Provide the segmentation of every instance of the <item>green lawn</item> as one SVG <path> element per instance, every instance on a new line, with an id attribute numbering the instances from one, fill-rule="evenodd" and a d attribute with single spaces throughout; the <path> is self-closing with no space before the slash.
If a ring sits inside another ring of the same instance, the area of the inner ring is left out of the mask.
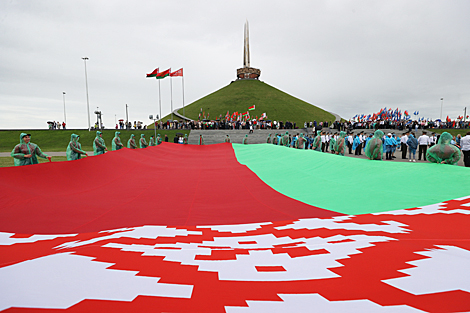
<path id="1" fill-rule="evenodd" d="M 12 157 L 0 157 L 0 167 L 7 167 L 14 166 L 14 162 Z M 66 161 L 66 157 L 64 156 L 53 156 L 51 159 L 52 162 L 55 162 Z M 38 158 L 39 163 L 43 163 L 48 162 L 50 161 L 40 158 Z"/>
<path id="2" fill-rule="evenodd" d="M 63 151 L 65 152 L 72 133 L 78 134 L 80 137 L 79 143 L 80 142 L 84 151 L 93 151 L 93 141 L 96 136 L 96 131 L 78 130 L 33 130 L 29 131 L 25 130 L 0 130 L 0 152 L 10 152 L 19 142 L 19 137 L 20 133 L 25 132 L 30 133 L 32 137 L 31 142 L 36 143 L 44 152 L 49 151 L 54 152 Z M 148 143 L 151 135 L 154 135 L 154 129 L 150 130 L 120 130 L 121 134 L 121 140 L 126 146 L 131 134 L 135 135 L 136 139 L 140 138 L 141 134 L 145 134 L 145 137 Z M 185 134 L 189 134 L 189 130 L 157 130 L 157 134 L 161 134 L 162 138 L 167 134 L 171 143 L 177 131 Z M 103 137 L 108 148 L 111 149 L 111 142 L 115 135 L 115 129 L 103 130 Z"/>
<path id="3" fill-rule="evenodd" d="M 459 133 L 463 138 L 466 134 L 466 133 L 470 131 L 470 129 L 428 129 L 428 134 L 434 132 L 437 134 L 440 134 L 444 132 L 447 132 L 454 136 L 457 136 Z"/>

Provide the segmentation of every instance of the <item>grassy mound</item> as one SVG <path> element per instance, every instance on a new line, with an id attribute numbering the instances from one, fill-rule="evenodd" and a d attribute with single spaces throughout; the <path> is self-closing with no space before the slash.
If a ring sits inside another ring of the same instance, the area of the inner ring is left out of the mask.
<path id="1" fill-rule="evenodd" d="M 336 119 L 333 115 L 317 107 L 290 95 L 263 82 L 256 80 L 241 80 L 233 82 L 227 86 L 216 91 L 200 99 L 185 107 L 185 115 L 190 118 L 197 120 L 201 109 L 206 113 L 210 113 L 210 119 L 216 119 L 221 113 L 224 118 L 228 110 L 231 114 L 236 111 L 243 113 L 247 111 L 250 106 L 255 105 L 256 109 L 250 112 L 251 117 L 259 117 L 265 112 L 270 120 L 285 121 L 295 122 L 300 127 L 304 122 L 317 121 L 327 121 L 331 122 Z M 183 109 L 179 109 L 178 113 L 183 114 Z"/>

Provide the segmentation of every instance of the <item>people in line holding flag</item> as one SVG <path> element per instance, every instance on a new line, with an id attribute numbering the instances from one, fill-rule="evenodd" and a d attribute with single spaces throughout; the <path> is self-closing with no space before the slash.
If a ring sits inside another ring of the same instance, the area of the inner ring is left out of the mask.
<path id="1" fill-rule="evenodd" d="M 82 155 L 88 156 L 88 155 L 85 151 L 81 149 L 81 145 L 79 142 L 79 135 L 75 134 L 71 134 L 71 140 L 68 145 L 66 150 L 66 154 L 67 160 L 76 160 L 80 159 Z"/>
<path id="2" fill-rule="evenodd" d="M 247 143 L 248 145 L 248 135 L 246 134 L 242 141 L 242 144 L 246 145 Z"/>
<path id="3" fill-rule="evenodd" d="M 115 132 L 115 136 L 112 141 L 112 150 L 118 150 L 122 148 L 123 147 L 123 143 L 122 145 L 120 137 L 120 133 L 121 132 L 117 131 Z"/>
<path id="4" fill-rule="evenodd" d="M 270 132 L 266 140 L 266 143 L 270 144 L 271 142 L 271 134 Z"/>
<path id="5" fill-rule="evenodd" d="M 154 135 L 151 135 L 149 141 L 149 146 L 156 146 Z"/>
<path id="6" fill-rule="evenodd" d="M 345 140 L 346 132 L 344 131 L 340 131 L 339 137 L 337 139 L 335 143 L 335 149 L 334 147 L 335 153 L 335 154 L 339 155 L 344 156 L 345 146 Z"/>
<path id="7" fill-rule="evenodd" d="M 361 155 L 361 142 L 359 136 L 359 134 L 356 134 L 353 141 L 352 146 L 352 150 L 356 151 L 355 152 L 355 155 Z"/>
<path id="8" fill-rule="evenodd" d="M 322 133 L 319 129 L 317 132 L 317 135 L 314 140 L 312 146 L 312 150 L 318 151 L 321 152 L 321 144 L 322 146 L 321 133 Z"/>
<path id="9" fill-rule="evenodd" d="M 402 155 L 402 159 L 406 159 L 407 157 L 407 151 L 408 147 L 407 143 L 409 134 L 409 131 L 407 131 L 401 136 L 400 141 Z"/>
<path id="10" fill-rule="evenodd" d="M 335 148 L 336 142 L 335 137 L 337 133 L 335 133 L 333 137 L 330 139 L 329 144 L 329 148 L 332 154 L 335 154 Z"/>
<path id="11" fill-rule="evenodd" d="M 453 136 L 447 132 L 443 132 L 440 137 L 438 143 L 432 147 L 428 150 L 426 156 L 428 161 L 433 163 L 444 164 L 456 164 L 459 160 L 461 156 L 461 151 L 454 145 L 450 143 L 453 138 Z"/>
<path id="12" fill-rule="evenodd" d="M 11 155 L 14 159 L 14 166 L 20 166 L 34 164 L 38 164 L 38 156 L 42 158 L 47 159 L 51 162 L 51 157 L 47 155 L 42 152 L 38 145 L 30 142 L 31 138 L 31 134 L 21 133 L 20 136 L 20 143 L 15 146 L 12 151 Z"/>
<path id="13" fill-rule="evenodd" d="M 227 134 L 224 140 L 225 143 L 230 143 L 231 142 L 230 139 L 229 135 Z"/>
<path id="14" fill-rule="evenodd" d="M 141 134 L 141 137 L 139 141 L 140 145 L 140 148 L 146 148 L 148 145 L 145 138 L 145 134 Z"/>
<path id="15" fill-rule="evenodd" d="M 204 145 L 204 141 L 203 136 L 204 135 L 200 134 L 199 141 L 199 145 Z"/>
<path id="16" fill-rule="evenodd" d="M 289 141 L 290 139 L 288 131 L 286 131 L 286 133 L 282 136 L 281 145 L 287 147 L 289 147 L 289 143 L 291 143 Z"/>
<path id="17" fill-rule="evenodd" d="M 102 133 L 101 131 L 97 131 L 96 134 L 96 136 L 93 142 L 94 155 L 96 156 L 97 155 L 103 154 L 108 151 L 107 147 L 106 147 L 104 139 L 102 137 Z"/>
<path id="18" fill-rule="evenodd" d="M 137 149 L 137 146 L 135 140 L 135 135 L 133 134 L 131 134 L 130 139 L 129 139 L 127 144 L 127 148 L 132 149 Z"/>
<path id="19" fill-rule="evenodd" d="M 162 139 L 160 134 L 158 134 L 157 137 L 156 144 L 157 146 L 161 144 L 162 143 Z"/>
<path id="20" fill-rule="evenodd" d="M 365 152 L 366 157 L 370 159 L 371 160 L 382 160 L 383 156 L 383 144 L 382 140 L 384 135 L 383 131 L 379 130 L 376 130 L 372 138 L 366 143 Z"/>
<path id="21" fill-rule="evenodd" d="M 297 140 L 297 148 L 300 149 L 305 149 L 305 146 L 306 140 L 303 134 L 304 133 L 300 133 L 300 134 Z"/>
<path id="22" fill-rule="evenodd" d="M 386 156 L 386 160 L 392 160 L 393 158 L 393 149 L 397 144 L 397 142 L 390 132 L 389 134 L 388 132 L 387 136 L 384 141 L 385 152 Z"/>

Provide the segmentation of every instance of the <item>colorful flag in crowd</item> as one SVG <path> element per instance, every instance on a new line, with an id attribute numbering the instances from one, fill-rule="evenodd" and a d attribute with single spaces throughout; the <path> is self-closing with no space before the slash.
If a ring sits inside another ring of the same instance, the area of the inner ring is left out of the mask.
<path id="1" fill-rule="evenodd" d="M 255 105 L 254 105 L 250 107 L 249 106 L 248 110 L 255 110 Z"/>

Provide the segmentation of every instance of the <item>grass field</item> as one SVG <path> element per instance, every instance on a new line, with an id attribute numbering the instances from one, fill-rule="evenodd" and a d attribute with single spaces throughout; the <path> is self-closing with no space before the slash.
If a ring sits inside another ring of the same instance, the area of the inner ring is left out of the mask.
<path id="1" fill-rule="evenodd" d="M 255 110 L 249 112 L 251 117 L 261 117 L 262 113 L 266 113 L 269 119 L 296 122 L 298 126 L 303 125 L 303 123 L 315 120 L 318 121 L 334 121 L 335 117 L 331 114 L 317 107 L 290 95 L 263 82 L 256 80 L 242 80 L 234 82 L 192 103 L 185 107 L 185 116 L 197 120 L 202 107 L 206 115 L 210 112 L 210 119 L 217 119 L 221 113 L 224 118 L 228 110 L 230 114 L 236 111 L 243 113 L 247 111 L 250 106 L 255 105 Z M 162 118 L 165 120 L 171 117 L 171 115 Z M 178 111 L 181 115 L 184 109 Z"/>
<path id="2" fill-rule="evenodd" d="M 435 134 L 440 134 L 444 132 L 447 132 L 454 136 L 457 136 L 459 133 L 463 138 L 466 134 L 466 133 L 470 131 L 470 129 L 428 129 L 428 135 L 433 132 L 437 133 Z"/>
<path id="3" fill-rule="evenodd" d="M 14 162 L 12 157 L 0 157 L 0 167 L 7 167 L 14 166 Z M 64 156 L 53 156 L 51 159 L 52 162 L 55 162 L 66 161 L 66 157 Z M 41 163 L 45 163 L 50 161 L 40 158 L 38 158 L 38 162 Z"/>
<path id="4" fill-rule="evenodd" d="M 80 142 L 84 151 L 93 151 L 93 141 L 96 136 L 96 131 L 81 130 L 33 130 L 29 131 L 15 130 L 0 130 L 0 152 L 11 152 L 15 145 L 19 144 L 19 137 L 22 132 L 26 132 L 31 134 L 31 142 L 35 143 L 40 147 L 42 151 L 51 151 L 49 152 L 65 151 L 73 133 L 80 135 Z M 141 134 L 145 134 L 145 137 L 148 143 L 151 135 L 154 135 L 154 129 L 150 130 L 120 130 L 121 134 L 120 135 L 122 143 L 126 146 L 131 134 L 135 135 L 136 139 L 140 138 Z M 163 138 L 165 134 L 169 136 L 169 141 L 172 142 L 175 135 L 178 132 L 189 135 L 189 130 L 157 130 L 157 133 Z M 109 150 L 111 149 L 111 142 L 115 135 L 116 130 L 103 130 L 103 138 Z"/>

